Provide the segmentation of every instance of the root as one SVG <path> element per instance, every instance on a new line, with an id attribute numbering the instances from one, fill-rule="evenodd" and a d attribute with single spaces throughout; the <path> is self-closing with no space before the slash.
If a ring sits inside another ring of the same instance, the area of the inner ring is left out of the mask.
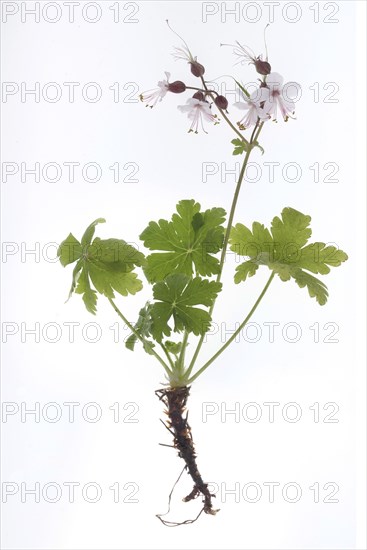
<path id="1" fill-rule="evenodd" d="M 168 430 L 173 436 L 173 445 L 178 451 L 178 456 L 185 461 L 185 465 L 169 496 L 169 507 L 173 490 L 185 469 L 188 471 L 194 483 L 193 489 L 183 500 L 185 503 L 202 496 L 203 507 L 197 517 L 193 520 L 187 520 L 181 523 L 171 522 L 164 521 L 158 514 L 159 519 L 166 525 L 173 526 L 191 523 L 197 520 L 203 511 L 207 514 L 214 515 L 220 510 L 213 509 L 212 498 L 216 496 L 211 494 L 208 488 L 208 484 L 204 483 L 196 462 L 196 455 L 192 436 L 191 429 L 188 423 L 188 413 L 185 414 L 187 401 L 190 391 L 190 387 L 160 389 L 155 392 L 158 397 L 167 407 L 166 413 L 168 416 L 167 424 L 163 423 Z"/>

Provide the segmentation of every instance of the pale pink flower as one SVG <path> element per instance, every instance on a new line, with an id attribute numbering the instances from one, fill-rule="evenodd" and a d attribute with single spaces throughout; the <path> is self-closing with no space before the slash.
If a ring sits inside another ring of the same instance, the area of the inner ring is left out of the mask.
<path id="1" fill-rule="evenodd" d="M 166 79 L 158 82 L 158 88 L 144 92 L 140 96 L 140 100 L 147 103 L 147 106 L 152 107 L 156 105 L 158 101 L 162 101 L 169 89 L 169 83 L 170 73 L 165 71 Z"/>
<path id="2" fill-rule="evenodd" d="M 259 101 L 260 94 L 258 89 L 248 97 L 241 91 L 241 94 L 244 101 L 234 103 L 234 106 L 242 110 L 246 110 L 246 113 L 243 117 L 238 123 L 241 128 L 246 129 L 256 124 L 258 119 L 265 120 L 270 118 L 268 114 L 260 107 L 260 99 Z"/>
<path id="3" fill-rule="evenodd" d="M 188 117 L 192 122 L 189 132 L 193 132 L 198 133 L 199 124 L 201 124 L 201 127 L 204 132 L 207 133 L 204 128 L 203 120 L 210 122 L 216 122 L 217 116 L 212 114 L 209 103 L 199 100 L 195 98 L 191 98 L 187 100 L 187 104 L 183 106 L 178 106 L 179 110 L 184 113 L 187 113 Z"/>
<path id="4" fill-rule="evenodd" d="M 300 85 L 294 82 L 289 82 L 283 85 L 283 77 L 279 74 L 274 72 L 269 74 L 266 78 L 266 87 L 260 88 L 260 101 L 264 102 L 263 109 L 267 114 L 271 115 L 274 120 L 277 121 L 278 107 L 284 120 L 287 121 L 290 116 L 294 115 L 295 111 L 295 100 L 298 96 L 300 92 Z"/>

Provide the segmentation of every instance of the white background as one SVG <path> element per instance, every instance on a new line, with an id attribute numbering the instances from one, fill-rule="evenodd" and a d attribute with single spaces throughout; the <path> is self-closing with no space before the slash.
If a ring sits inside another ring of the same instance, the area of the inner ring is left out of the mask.
<path id="1" fill-rule="evenodd" d="M 258 503 L 219 492 L 216 503 L 221 510 L 217 517 L 202 516 L 196 524 L 168 530 L 154 516 L 166 510 L 168 493 L 182 466 L 174 450 L 157 445 L 172 440 L 158 419 L 165 416 L 154 392 L 164 380 L 162 369 L 142 351 L 128 352 L 121 341 L 127 333 L 120 324 L 120 343 L 115 343 L 111 326 L 118 321 L 107 301 L 99 297 L 97 318 L 92 318 L 76 295 L 65 305 L 72 273 L 51 260 L 56 250 L 47 244 L 61 242 L 70 231 L 79 238 L 87 225 L 97 217 L 106 217 L 107 223 L 97 228 L 97 236 L 122 238 L 135 244 L 149 220 L 169 217 L 179 199 L 194 198 L 205 208 L 222 206 L 229 210 L 235 177 L 218 173 L 202 181 L 202 162 L 223 163 L 228 170 L 235 168 L 230 141 L 234 136 L 224 122 L 198 135 L 188 134 L 189 120 L 176 109 L 189 95 L 169 95 L 155 109 L 146 109 L 137 99 L 139 92 L 154 87 L 165 71 L 193 86 L 198 82 L 183 62 L 172 60 L 172 48 L 181 44 L 164 23 L 167 18 L 206 67 L 207 79 L 218 78 L 232 88 L 228 73 L 248 83 L 257 77 L 252 66 L 235 66 L 231 48 L 220 48 L 220 44 L 238 40 L 263 53 L 263 30 L 270 17 L 267 3 L 260 2 L 239 18 L 225 13 L 235 2 L 210 3 L 219 10 L 204 22 L 202 2 L 137 2 L 136 23 L 127 21 L 135 6 L 120 3 L 120 21 L 114 22 L 113 2 L 99 2 L 102 16 L 94 25 L 83 18 L 81 1 L 71 24 L 67 7 L 59 1 L 60 21 L 51 24 L 42 15 L 38 24 L 30 14 L 22 21 L 22 9 L 34 7 L 34 2 L 2 3 L 20 8 L 2 24 L 2 79 L 29 87 L 55 82 L 62 88 L 62 97 L 55 103 L 29 95 L 23 103 L 20 92 L 3 97 L 3 162 L 17 163 L 19 172 L 2 182 L 2 241 L 15 254 L 3 256 L 2 322 L 3 336 L 2 400 L 20 407 L 58 403 L 63 413 L 58 423 L 28 415 L 23 423 L 20 412 L 2 419 L 2 483 L 13 482 L 20 489 L 2 505 L 2 547 L 10 549 L 226 548 L 267 549 L 365 548 L 363 525 L 364 389 L 362 340 L 364 336 L 361 292 L 365 180 L 358 175 L 358 121 L 363 119 L 363 46 L 357 45 L 365 2 L 319 2 L 319 23 L 315 22 L 315 2 L 299 2 L 285 11 L 283 2 L 275 9 L 274 21 L 267 32 L 271 68 L 302 86 L 302 99 L 297 105 L 297 120 L 266 124 L 260 139 L 266 154 L 255 151 L 252 158 L 264 171 L 259 181 L 245 183 L 234 219 L 250 225 L 255 219 L 267 224 L 288 205 L 312 216 L 313 239 L 336 244 L 349 253 L 349 261 L 325 278 L 331 297 L 323 308 L 294 284 L 275 280 L 253 319 L 262 330 L 257 342 L 238 341 L 194 384 L 189 408 L 199 465 L 205 479 L 229 489 L 255 483 L 263 489 Z M 210 336 L 201 361 L 215 352 L 228 331 L 242 320 L 262 288 L 268 274 L 262 271 L 244 285 L 233 285 L 234 260 L 230 256 L 224 279 L 225 291 L 218 301 L 214 317 L 218 332 Z M 80 162 L 74 182 L 70 182 L 65 165 L 60 181 L 52 183 L 28 174 L 22 182 L 20 164 Z M 263 414 L 257 423 L 216 413 L 203 422 L 203 403 L 210 402 L 223 411 L 255 401 Z M 200 502 L 182 504 L 180 499 L 192 489 L 186 475 L 174 492 L 171 520 L 193 518 L 200 509 Z M 43 496 L 37 504 L 31 494 L 21 503 L 21 482 L 30 487 L 54 482 L 64 489 L 59 502 L 49 503 Z M 110 166 L 117 162 L 138 164 L 137 182 L 114 182 Z M 135 297 L 117 299 L 124 313 L 132 322 L 150 294 L 147 288 Z M 115 502 L 110 487 L 115 483 L 138 485 L 137 503 Z M 82 178 L 81 167 L 88 162 L 99 163 L 103 173 L 99 182 L 91 183 Z M 83 419 L 81 408 L 92 401 L 100 405 L 103 417 L 96 424 Z M 94 104 L 83 99 L 81 89 L 89 82 L 99 83 L 103 97 Z M 101 487 L 102 497 L 96 504 L 84 501 L 81 488 L 90 481 Z M 297 183 L 285 180 L 281 168 L 289 162 L 299 163 L 303 175 Z M 299 502 L 291 503 L 282 497 L 281 488 L 292 481 L 303 490 Z M 296 401 L 303 415 L 298 422 L 287 422 L 282 415 L 283 405 Z M 98 322 L 103 336 L 95 343 L 87 342 L 81 331 L 90 322 Z M 301 333 L 297 343 L 281 336 L 286 323 L 296 323 Z M 339 486 L 336 503 L 324 503 L 326 482 Z M 336 423 L 325 423 L 325 403 L 337 403 Z M 338 164 L 337 182 L 324 181 L 328 161 Z M 61 330 L 58 342 L 50 342 L 56 332 L 41 333 L 47 323 L 57 323 Z M 136 424 L 122 421 L 133 408 L 122 409 L 126 403 L 137 403 Z M 336 343 L 325 342 L 327 322 L 337 326 Z M 336 102 L 325 103 L 328 82 L 337 84 Z M 262 162 L 280 162 L 272 183 Z M 74 503 L 70 503 L 65 482 L 79 482 Z M 69 102 L 66 82 L 78 82 L 74 103 Z M 78 402 L 74 423 L 69 422 L 66 402 Z M 23 330 L 40 323 L 40 342 Z M 111 406 L 120 402 L 121 421 L 114 424 Z M 267 402 L 278 402 L 273 423 L 269 422 Z M 77 322 L 74 343 L 70 343 L 66 323 Z M 270 504 L 266 482 L 280 483 Z M 272 343 L 265 322 L 279 323 Z M 114 103 L 111 85 L 120 82 L 120 100 Z M 320 483 L 320 502 L 316 504 L 310 486 Z M 311 164 L 320 163 L 320 182 L 315 182 Z M 320 422 L 314 422 L 313 403 L 320 405 Z M 317 344 L 311 326 L 319 322 L 320 340 Z M 337 6 L 336 23 L 323 21 Z M 24 250 L 37 247 L 41 253 L 24 255 Z M 45 17 L 56 17 L 52 5 Z M 235 122 L 239 111 L 229 108 Z M 315 82 L 321 97 L 315 98 Z M 12 326 L 17 333 L 6 336 Z M 93 5 L 87 15 L 94 18 Z M 125 98 L 133 90 L 132 102 Z"/>

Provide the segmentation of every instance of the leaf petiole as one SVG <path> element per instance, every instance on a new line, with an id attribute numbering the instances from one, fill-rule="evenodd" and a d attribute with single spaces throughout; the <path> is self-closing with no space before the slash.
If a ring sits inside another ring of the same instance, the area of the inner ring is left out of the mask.
<path id="1" fill-rule="evenodd" d="M 162 343 L 160 343 L 160 346 L 166 356 L 170 366 L 172 370 L 172 372 L 175 368 L 175 367 L 174 363 L 169 354 L 164 344 Z"/>
<path id="2" fill-rule="evenodd" d="M 225 350 L 234 340 L 248 322 L 257 308 L 268 289 L 275 275 L 275 272 L 272 272 L 266 284 L 258 298 L 249 313 L 241 324 L 224 345 L 206 362 L 202 368 L 198 371 L 188 380 L 188 384 L 190 384 L 204 372 Z"/>
<path id="3" fill-rule="evenodd" d="M 186 349 L 188 342 L 188 337 L 189 335 L 187 330 L 185 330 L 180 353 L 178 361 L 178 365 L 181 372 L 182 374 L 184 367 L 185 355 Z"/>

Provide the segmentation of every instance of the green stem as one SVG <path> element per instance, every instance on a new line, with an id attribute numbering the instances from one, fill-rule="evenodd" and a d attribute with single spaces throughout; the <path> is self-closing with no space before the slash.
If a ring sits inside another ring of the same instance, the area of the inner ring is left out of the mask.
<path id="1" fill-rule="evenodd" d="M 205 96 L 205 94 L 209 95 L 212 93 L 216 93 L 214 94 L 219 95 L 218 92 L 217 92 L 213 90 L 209 90 L 207 87 L 206 89 L 195 87 L 190 86 L 186 86 L 186 90 L 193 90 L 202 92 Z"/>
<path id="2" fill-rule="evenodd" d="M 240 137 L 241 141 L 246 141 L 244 142 L 248 143 L 244 136 L 243 135 L 234 125 L 230 120 L 225 113 L 221 108 L 217 106 L 217 109 L 220 111 L 221 115 L 223 118 L 236 134 Z M 215 99 L 212 97 L 211 95 L 212 99 Z"/>
<path id="3" fill-rule="evenodd" d="M 235 212 L 240 192 L 246 169 L 248 162 L 252 149 L 252 145 L 254 137 L 254 132 L 251 139 L 250 144 L 245 156 L 234 195 L 230 212 L 228 220 L 228 224 L 226 229 L 221 256 L 219 270 L 216 281 L 220 282 L 223 270 L 229 239 L 230 234 L 232 227 Z M 255 142 L 261 130 L 262 126 L 260 125 L 259 129 L 256 135 Z M 209 314 L 211 315 L 214 308 L 214 302 Z"/>
<path id="4" fill-rule="evenodd" d="M 135 329 L 122 313 L 114 302 L 111 298 L 107 298 L 115 311 L 118 315 L 124 322 L 129 328 L 134 335 L 142 342 L 143 346 L 145 345 L 145 341 L 144 340 L 141 336 Z M 172 372 L 161 357 L 157 354 L 153 348 L 151 348 L 152 356 L 153 354 L 156 358 L 164 368 L 166 372 L 169 376 L 173 373 Z"/>
<path id="5" fill-rule="evenodd" d="M 180 353 L 178 363 L 179 368 L 181 372 L 182 372 L 184 368 L 185 354 L 189 335 L 187 331 L 185 330 Z"/>
<path id="6" fill-rule="evenodd" d="M 247 141 L 241 132 L 235 126 L 230 120 L 228 116 L 226 114 L 221 108 L 216 105 L 217 109 L 220 111 L 221 115 L 223 118 L 232 129 L 240 138 L 244 142 L 248 143 Z M 215 103 L 215 99 L 212 94 L 217 92 L 214 92 L 208 89 L 205 81 L 203 77 L 201 77 L 202 83 L 205 90 Z"/>
<path id="7" fill-rule="evenodd" d="M 173 361 L 170 356 L 166 348 L 163 343 L 160 343 L 160 346 L 163 351 L 164 352 L 166 356 L 170 366 L 171 366 L 172 372 L 174 369 L 174 365 Z"/>
<path id="8" fill-rule="evenodd" d="M 190 384 L 204 372 L 223 352 L 235 339 L 250 319 L 257 308 L 269 287 L 275 275 L 275 272 L 272 272 L 266 284 L 258 298 L 249 313 L 239 327 L 222 347 L 205 363 L 203 367 L 196 372 L 194 376 L 193 376 L 188 380 L 187 384 Z"/>
<path id="9" fill-rule="evenodd" d="M 221 280 L 230 233 L 232 226 L 236 207 L 246 169 L 252 149 L 252 145 L 257 139 L 260 133 L 264 123 L 261 123 L 256 125 L 252 134 L 250 144 L 246 153 L 241 170 L 234 195 L 224 239 L 220 262 L 218 275 L 217 276 L 216 282 L 220 282 Z M 194 366 L 201 349 L 206 334 L 203 334 L 200 339 L 196 348 L 186 375 L 190 375 Z M 215 304 L 214 302 L 209 311 L 210 316 L 212 316 Z"/>
<path id="10" fill-rule="evenodd" d="M 258 118 L 258 122 L 253 131 L 250 142 L 252 144 L 257 141 L 259 135 L 261 131 L 265 121 L 262 121 L 259 125 L 259 120 Z M 257 131 L 256 133 L 256 129 L 257 127 Z"/>

